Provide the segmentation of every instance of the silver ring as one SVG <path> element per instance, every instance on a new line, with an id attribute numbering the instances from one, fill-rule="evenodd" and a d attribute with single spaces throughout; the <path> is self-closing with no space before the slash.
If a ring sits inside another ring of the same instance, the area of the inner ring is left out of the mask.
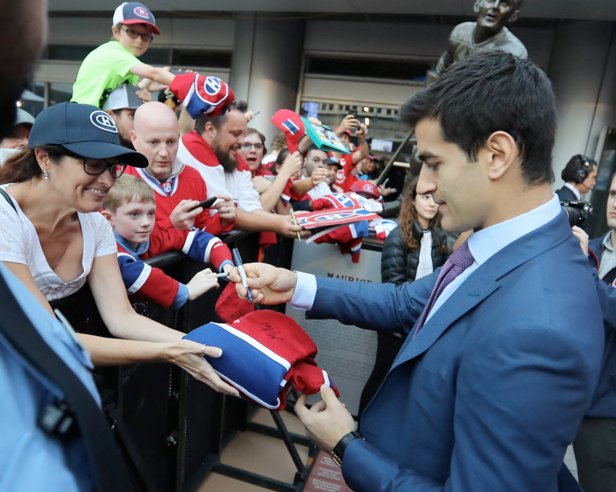
<path id="1" fill-rule="evenodd" d="M 206 355 L 206 346 L 204 343 L 202 346 L 202 356 L 205 357 Z"/>

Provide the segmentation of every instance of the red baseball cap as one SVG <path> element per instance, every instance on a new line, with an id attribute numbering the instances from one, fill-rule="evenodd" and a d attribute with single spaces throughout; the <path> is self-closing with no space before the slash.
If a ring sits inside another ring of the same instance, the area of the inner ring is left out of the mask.
<path id="1" fill-rule="evenodd" d="M 374 198 L 377 199 L 381 197 L 381 194 L 378 189 L 376 185 L 368 181 L 362 180 L 356 180 L 351 187 L 351 191 L 358 193 L 362 193 L 366 195 L 370 198 Z"/>
<path id="2" fill-rule="evenodd" d="M 272 117 L 272 121 L 276 127 L 280 129 L 285 135 L 288 149 L 292 153 L 296 151 L 300 140 L 305 134 L 305 126 L 298 114 L 288 109 L 279 109 Z"/>

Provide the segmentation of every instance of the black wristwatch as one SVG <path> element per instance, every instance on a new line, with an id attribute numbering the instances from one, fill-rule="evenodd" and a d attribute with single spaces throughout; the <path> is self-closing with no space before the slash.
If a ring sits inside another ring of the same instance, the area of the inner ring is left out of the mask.
<path id="1" fill-rule="evenodd" d="M 338 467 L 342 468 L 342 463 L 344 452 L 349 443 L 353 440 L 358 438 L 363 440 L 364 438 L 356 431 L 351 431 L 340 439 L 333 449 L 331 454 L 331 458 Z"/>

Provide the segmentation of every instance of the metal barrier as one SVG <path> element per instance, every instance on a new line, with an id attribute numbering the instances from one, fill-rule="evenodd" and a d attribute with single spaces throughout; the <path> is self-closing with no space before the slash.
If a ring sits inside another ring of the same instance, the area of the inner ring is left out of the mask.
<path id="1" fill-rule="evenodd" d="M 158 363 L 96 368 L 95 378 L 103 400 L 103 407 L 110 420 L 132 471 L 135 490 L 162 492 L 191 488 L 196 476 L 200 477 L 211 456 L 218 456 L 223 447 L 246 419 L 247 405 L 238 399 L 225 399 L 223 420 L 223 398 L 204 384 L 198 382 L 173 365 Z M 216 318 L 214 307 L 218 292 L 211 291 L 177 310 L 165 309 L 148 300 L 130 299 L 137 312 L 185 333 Z M 96 308 L 93 298 L 87 286 L 76 294 L 52 303 L 54 308 L 58 308 L 79 332 L 110 337 Z M 158 267 L 180 281 L 186 281 L 204 266 L 179 253 L 171 252 L 146 261 L 151 265 Z M 239 248 L 245 262 L 256 261 L 258 252 L 257 236 L 253 234 L 231 233 L 222 239 L 231 247 Z M 284 256 L 275 255 L 274 261 L 285 263 Z"/>

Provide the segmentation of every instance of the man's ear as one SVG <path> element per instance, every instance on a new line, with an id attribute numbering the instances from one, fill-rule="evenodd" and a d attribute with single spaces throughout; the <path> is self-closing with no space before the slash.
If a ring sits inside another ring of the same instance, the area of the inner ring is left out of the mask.
<path id="1" fill-rule="evenodd" d="M 518 19 L 519 15 L 519 10 L 515 10 L 509 17 L 507 21 L 507 23 L 513 23 Z"/>
<path id="2" fill-rule="evenodd" d="M 486 152 L 489 159 L 488 166 L 488 177 L 493 180 L 498 180 L 514 165 L 519 161 L 520 154 L 518 145 L 514 139 L 509 133 L 502 131 L 496 131 L 489 136 L 483 148 L 483 152 Z"/>
<path id="3" fill-rule="evenodd" d="M 215 139 L 218 132 L 217 128 L 216 127 L 212 122 L 209 121 L 205 123 L 203 134 L 204 137 L 211 141 Z"/>

